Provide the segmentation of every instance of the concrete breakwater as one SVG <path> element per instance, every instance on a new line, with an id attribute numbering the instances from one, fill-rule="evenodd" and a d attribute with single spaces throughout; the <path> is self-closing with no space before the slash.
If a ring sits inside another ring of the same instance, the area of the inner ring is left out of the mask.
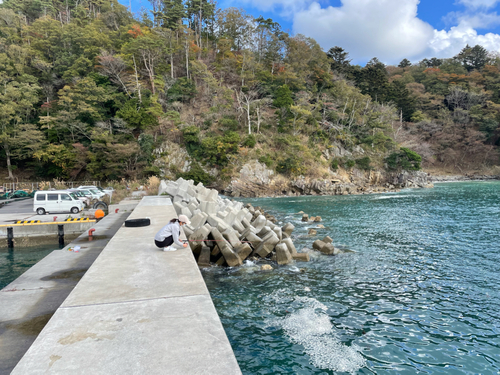
<path id="1" fill-rule="evenodd" d="M 159 195 L 167 195 L 171 196 L 176 213 L 186 215 L 191 221 L 190 225 L 182 226 L 191 248 L 200 267 L 208 267 L 212 264 L 233 267 L 242 265 L 246 259 L 257 259 L 270 258 L 281 265 L 287 264 L 293 261 L 309 261 L 309 254 L 305 252 L 298 252 L 291 238 L 291 234 L 295 228 L 290 222 L 282 226 L 276 225 L 274 217 L 251 205 L 226 199 L 219 196 L 216 190 L 208 189 L 201 184 L 195 185 L 192 180 L 187 181 L 181 178 L 176 181 L 162 181 L 159 190 Z M 313 248 L 325 254 L 332 255 L 337 255 L 341 251 L 333 247 L 332 241 L 328 236 L 322 241 L 317 241 L 313 244 Z"/>

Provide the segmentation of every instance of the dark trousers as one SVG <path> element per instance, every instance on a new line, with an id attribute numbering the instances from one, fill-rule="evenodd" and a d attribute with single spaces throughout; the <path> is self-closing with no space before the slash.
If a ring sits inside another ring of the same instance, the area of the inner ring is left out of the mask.
<path id="1" fill-rule="evenodd" d="M 168 236 L 170 237 L 166 237 L 163 241 L 159 241 L 155 240 L 155 243 L 157 247 L 161 248 L 166 247 L 174 243 L 173 238 L 172 236 Z"/>

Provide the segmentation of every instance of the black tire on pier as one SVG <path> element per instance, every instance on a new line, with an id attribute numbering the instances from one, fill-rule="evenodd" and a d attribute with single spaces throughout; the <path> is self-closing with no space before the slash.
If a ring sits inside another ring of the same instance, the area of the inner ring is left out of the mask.
<path id="1" fill-rule="evenodd" d="M 149 226 L 150 224 L 150 219 L 148 218 L 141 218 L 137 219 L 130 219 L 125 221 L 125 226 L 128 227 L 140 227 Z"/>

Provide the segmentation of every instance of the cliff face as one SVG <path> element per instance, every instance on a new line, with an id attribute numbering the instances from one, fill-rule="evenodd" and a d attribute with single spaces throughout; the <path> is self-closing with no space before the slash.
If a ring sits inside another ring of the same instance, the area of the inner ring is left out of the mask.
<path id="1" fill-rule="evenodd" d="M 234 197 L 292 196 L 301 195 L 333 195 L 366 194 L 380 192 L 395 191 L 402 188 L 424 188 L 433 186 L 428 179 L 428 174 L 424 172 L 412 172 L 388 173 L 384 171 L 362 171 L 355 168 L 349 171 L 340 170 L 336 173 L 332 173 L 331 178 L 325 179 L 313 179 L 304 177 L 296 178 L 287 178 L 281 175 L 275 175 L 273 171 L 256 161 L 253 161 L 244 165 L 238 177 L 232 180 L 230 184 L 225 188 L 224 193 Z"/>

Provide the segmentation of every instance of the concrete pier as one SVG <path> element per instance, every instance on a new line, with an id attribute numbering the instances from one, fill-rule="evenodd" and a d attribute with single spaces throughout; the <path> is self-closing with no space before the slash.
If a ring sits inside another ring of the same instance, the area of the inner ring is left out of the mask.
<path id="1" fill-rule="evenodd" d="M 62 250 L 55 250 L 15 280 L 0 291 L 0 375 L 9 374 L 29 348 L 45 325 L 76 285 L 112 237 L 121 226 L 130 213 L 106 217 L 98 223 L 94 223 L 95 235 L 90 242 L 86 231 Z M 80 246 L 79 252 L 68 251 L 69 247 Z M 57 239 L 52 242 L 57 248 Z"/>
<path id="2" fill-rule="evenodd" d="M 156 232 L 172 218 L 177 216 L 169 198 L 157 196 L 143 198 L 129 218 L 150 218 L 151 225 L 144 227 L 122 227 L 111 240 L 62 305 L 55 313 L 28 351 L 15 368 L 11 374 L 173 374 L 242 374 L 190 248 L 180 249 L 174 252 L 162 252 L 154 244 L 153 238 Z"/>

